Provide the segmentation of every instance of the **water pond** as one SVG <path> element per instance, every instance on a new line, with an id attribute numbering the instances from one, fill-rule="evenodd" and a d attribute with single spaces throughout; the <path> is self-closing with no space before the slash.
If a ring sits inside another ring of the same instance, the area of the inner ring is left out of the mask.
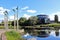
<path id="1" fill-rule="evenodd" d="M 23 39 L 24 38 L 28 40 L 60 40 L 60 29 L 59 32 L 59 36 L 57 36 L 56 37 L 55 32 L 56 31 L 52 30 L 48 37 L 42 37 L 32 36 L 27 33 L 28 34 L 23 35 Z"/>

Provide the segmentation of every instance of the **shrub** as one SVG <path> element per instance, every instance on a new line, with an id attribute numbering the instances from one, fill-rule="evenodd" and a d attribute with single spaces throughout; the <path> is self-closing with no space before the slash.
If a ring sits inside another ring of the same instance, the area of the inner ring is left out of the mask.
<path id="1" fill-rule="evenodd" d="M 14 29 L 14 26 L 9 26 L 8 28 L 10 29 Z"/>
<path id="2" fill-rule="evenodd" d="M 7 40 L 24 40 L 18 32 L 14 31 L 12 31 L 4 33 L 6 34 Z"/>

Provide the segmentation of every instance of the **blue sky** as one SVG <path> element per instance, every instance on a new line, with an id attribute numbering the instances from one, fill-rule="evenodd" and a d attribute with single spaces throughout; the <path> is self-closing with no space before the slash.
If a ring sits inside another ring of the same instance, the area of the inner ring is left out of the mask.
<path id="1" fill-rule="evenodd" d="M 18 6 L 19 6 L 19 18 L 22 17 L 26 17 L 27 19 L 31 16 L 37 16 L 35 15 L 45 14 L 50 16 L 48 17 L 52 20 L 54 20 L 54 16 L 56 13 L 59 17 L 59 21 L 60 19 L 60 0 L 0 0 L 0 11 L 1 9 L 2 11 L 2 12 L 6 9 L 10 10 L 9 11 L 9 20 L 13 20 L 14 16 L 14 12 L 11 10 L 14 8 Z M 1 16 L 0 14 L 0 20 L 4 20 L 3 19 L 4 16 L 1 14 L 4 14 L 0 12 Z M 3 9 L 4 10 L 2 10 L 2 9 Z"/>

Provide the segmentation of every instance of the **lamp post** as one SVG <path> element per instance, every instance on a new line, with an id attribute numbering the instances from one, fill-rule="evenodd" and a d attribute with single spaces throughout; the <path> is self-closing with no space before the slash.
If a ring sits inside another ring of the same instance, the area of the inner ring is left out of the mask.
<path id="1" fill-rule="evenodd" d="M 18 25 L 18 5 L 15 10 L 14 8 L 13 11 L 17 13 L 15 14 L 14 15 L 14 26 L 15 28 L 16 24 L 15 18 L 17 17 L 17 31 L 19 26 Z"/>
<path id="2" fill-rule="evenodd" d="M 17 29 L 18 31 L 18 26 L 19 28 L 18 23 L 18 5 L 16 9 L 17 11 Z"/>
<path id="3" fill-rule="evenodd" d="M 4 26 L 7 31 L 8 28 L 8 12 L 6 11 L 4 11 Z"/>
<path id="4" fill-rule="evenodd" d="M 16 29 L 16 24 L 15 17 L 16 19 L 16 14 L 14 14 L 14 29 Z M 14 12 L 15 12 L 14 8 L 13 11 Z"/>

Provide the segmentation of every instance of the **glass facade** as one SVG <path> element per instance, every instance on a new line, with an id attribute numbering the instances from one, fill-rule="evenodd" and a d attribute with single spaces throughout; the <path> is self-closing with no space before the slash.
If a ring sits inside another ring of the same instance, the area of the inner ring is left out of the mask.
<path id="1" fill-rule="evenodd" d="M 50 22 L 50 18 L 49 20 L 48 15 L 37 15 L 39 22 L 40 23 L 44 23 L 42 24 L 46 23 L 49 23 Z"/>

